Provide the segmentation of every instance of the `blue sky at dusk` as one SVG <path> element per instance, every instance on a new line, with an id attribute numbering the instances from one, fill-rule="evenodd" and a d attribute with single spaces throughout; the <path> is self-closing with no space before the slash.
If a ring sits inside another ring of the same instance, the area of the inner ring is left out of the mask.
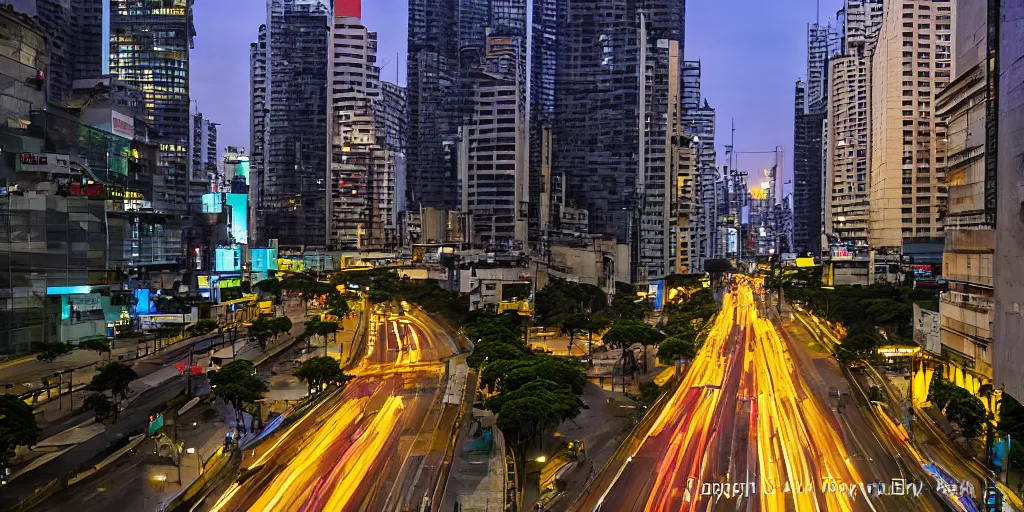
<path id="1" fill-rule="evenodd" d="M 782 144 L 787 152 L 787 176 L 792 163 L 794 81 L 805 74 L 806 48 L 806 24 L 815 19 L 817 2 L 809 0 L 779 0 L 772 2 L 752 0 L 690 0 L 687 4 L 685 57 L 702 61 L 702 93 L 717 110 L 718 120 L 717 140 L 720 158 L 723 154 L 722 145 L 728 143 L 730 118 L 735 120 L 738 151 L 766 151 Z M 191 94 L 201 112 L 220 125 L 219 140 L 222 145 L 249 146 L 249 48 L 266 16 L 265 0 L 197 0 L 195 4 L 196 39 L 192 59 Z M 402 84 L 406 79 L 407 0 L 363 0 L 363 21 L 379 37 L 378 62 L 386 65 L 382 71 L 383 79 L 396 81 L 396 52 L 400 61 L 398 70 Z M 740 168 L 752 170 L 769 165 L 773 156 L 740 155 Z M 833 19 L 843 0 L 822 0 L 820 4 L 821 19 Z"/>

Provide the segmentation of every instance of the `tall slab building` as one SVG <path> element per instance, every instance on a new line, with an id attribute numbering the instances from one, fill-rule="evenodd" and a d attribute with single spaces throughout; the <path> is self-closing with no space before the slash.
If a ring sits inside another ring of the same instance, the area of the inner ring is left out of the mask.
<path id="1" fill-rule="evenodd" d="M 324 0 L 268 0 L 265 46 L 261 38 L 251 52 L 254 99 L 262 100 L 263 111 L 254 113 L 253 122 L 262 126 L 262 135 L 254 135 L 253 159 L 261 153 L 261 161 L 253 166 L 259 174 L 258 244 L 275 238 L 281 247 L 326 247 L 328 243 L 328 204 L 329 99 L 328 62 L 332 14 L 331 5 Z M 262 84 L 255 83 L 256 76 L 265 78 Z"/>
<path id="2" fill-rule="evenodd" d="M 843 52 L 832 59 L 829 68 L 827 119 L 824 137 L 824 184 L 822 188 L 824 204 L 823 231 L 831 236 L 833 242 L 841 244 L 853 253 L 866 256 L 868 249 L 868 236 L 871 138 L 871 57 L 881 26 L 883 7 L 882 0 L 846 0 L 843 11 Z"/>
<path id="3" fill-rule="evenodd" d="M 871 124 L 869 245 L 878 252 L 895 254 L 901 250 L 904 239 L 942 237 L 947 190 L 942 172 L 946 165 L 946 129 L 937 123 L 935 97 L 951 80 L 952 60 L 955 43 L 952 39 L 952 2 L 948 0 L 908 0 L 886 3 L 880 32 L 872 57 L 871 84 Z"/>

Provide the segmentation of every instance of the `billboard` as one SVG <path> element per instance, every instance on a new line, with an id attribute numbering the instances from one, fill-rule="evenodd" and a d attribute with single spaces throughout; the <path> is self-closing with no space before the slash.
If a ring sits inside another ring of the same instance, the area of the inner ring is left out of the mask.
<path id="1" fill-rule="evenodd" d="M 277 248 L 258 248 L 250 250 L 251 268 L 251 272 L 265 272 L 271 270 L 278 270 Z"/>
<path id="2" fill-rule="evenodd" d="M 235 243 L 242 244 L 248 244 L 248 208 L 247 204 L 248 196 L 245 194 L 224 194 L 224 201 L 230 208 L 230 222 L 231 234 Z"/>
<path id="3" fill-rule="evenodd" d="M 654 297 L 654 310 L 661 310 L 664 303 L 664 287 L 665 283 L 664 280 L 660 280 L 649 283 L 647 298 Z"/>
<path id="4" fill-rule="evenodd" d="M 112 110 L 111 113 L 111 131 L 115 134 L 129 139 L 133 139 L 135 135 L 134 120 L 131 116 L 125 115 Z"/>
<path id="5" fill-rule="evenodd" d="M 218 272 L 237 272 L 241 270 L 241 248 L 217 248 L 215 255 L 215 270 Z"/>
<path id="6" fill-rule="evenodd" d="M 217 214 L 222 213 L 223 209 L 222 195 L 218 193 L 208 193 L 203 195 L 201 199 L 202 207 L 202 213 L 207 214 Z"/>

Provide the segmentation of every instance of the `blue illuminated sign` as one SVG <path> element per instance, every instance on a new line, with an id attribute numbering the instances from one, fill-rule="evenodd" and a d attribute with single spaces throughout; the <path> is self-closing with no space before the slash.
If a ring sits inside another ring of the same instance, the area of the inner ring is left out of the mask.
<path id="1" fill-rule="evenodd" d="M 251 266 L 251 272 L 265 272 L 269 270 L 278 270 L 277 259 L 277 254 L 278 250 L 275 248 L 259 248 L 250 250 Z"/>
<path id="2" fill-rule="evenodd" d="M 248 244 L 248 209 L 247 202 L 248 196 L 245 194 L 224 194 L 226 204 L 231 208 L 231 234 L 235 243 L 242 244 Z"/>
<path id="3" fill-rule="evenodd" d="M 46 292 L 47 295 L 66 295 L 87 294 L 92 292 L 92 286 L 64 286 L 62 287 L 47 287 Z"/>
<path id="4" fill-rule="evenodd" d="M 237 272 L 241 270 L 241 248 L 217 248 L 215 260 L 216 265 L 215 270 L 218 272 Z"/>

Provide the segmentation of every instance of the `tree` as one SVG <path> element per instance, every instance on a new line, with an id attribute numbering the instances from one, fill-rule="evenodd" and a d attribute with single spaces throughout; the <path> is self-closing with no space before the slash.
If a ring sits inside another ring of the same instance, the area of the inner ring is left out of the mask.
<path id="1" fill-rule="evenodd" d="M 644 371 L 647 372 L 647 346 L 656 345 L 665 337 L 660 331 L 641 321 L 631 320 L 614 322 L 610 330 L 603 335 L 603 339 L 606 343 L 621 349 L 623 354 L 622 367 L 624 380 L 626 373 L 627 362 L 632 356 L 631 346 L 638 343 L 644 346 Z"/>
<path id="2" fill-rule="evenodd" d="M 490 363 L 506 360 L 513 361 L 531 356 L 530 352 L 520 345 L 514 345 L 503 341 L 489 340 L 485 340 L 476 344 L 472 353 L 467 360 L 467 364 L 472 368 L 479 369 L 485 362 Z"/>
<path id="3" fill-rule="evenodd" d="M 85 409 L 92 409 L 95 413 L 96 422 L 100 422 L 114 415 L 116 423 L 117 408 L 108 396 L 100 391 L 89 395 L 84 402 Z"/>
<path id="4" fill-rule="evenodd" d="M 111 347 L 108 341 L 101 339 L 92 339 L 79 342 L 78 347 L 79 349 L 88 350 L 95 350 L 100 356 L 104 353 L 108 353 L 108 359 L 111 352 Z"/>
<path id="5" fill-rule="evenodd" d="M 936 372 L 929 387 L 928 400 L 937 408 L 946 415 L 949 420 L 959 426 L 963 435 L 971 440 L 981 434 L 988 415 L 983 403 L 975 396 L 965 389 L 945 380 L 940 373 Z"/>
<path id="6" fill-rule="evenodd" d="M 258 282 L 252 287 L 257 291 L 263 294 L 273 296 L 275 301 L 280 301 L 283 290 L 280 279 L 275 278 L 269 278 Z"/>
<path id="7" fill-rule="evenodd" d="M 98 409 L 94 406 L 106 407 L 96 401 L 100 400 L 94 397 L 92 406 L 97 412 L 97 417 L 104 416 L 112 409 L 115 424 L 118 418 L 119 410 L 118 402 L 125 400 L 130 393 L 130 383 L 138 377 L 137 373 L 129 366 L 114 362 L 99 368 L 98 372 L 87 386 L 86 389 L 94 392 L 94 395 L 104 395 L 105 391 L 110 391 L 113 400 L 109 409 Z"/>
<path id="8" fill-rule="evenodd" d="M 294 375 L 302 381 L 308 383 L 310 394 L 316 390 L 321 390 L 324 385 L 335 384 L 342 385 L 352 378 L 342 372 L 339 361 L 329 356 L 311 358 L 305 361 L 295 370 Z"/>
<path id="9" fill-rule="evenodd" d="M 199 336 L 207 334 L 217 329 L 218 325 L 217 321 L 213 319 L 201 319 L 190 328 L 191 334 L 195 336 Z"/>
<path id="10" fill-rule="evenodd" d="M 615 319 L 622 320 L 643 320 L 647 313 L 651 311 L 651 306 L 646 300 L 640 299 L 630 292 L 620 291 L 614 295 L 609 310 L 610 316 Z"/>
<path id="11" fill-rule="evenodd" d="M 138 374 L 130 367 L 121 363 L 114 362 L 100 367 L 88 386 L 89 389 L 95 391 L 111 391 L 112 396 L 125 400 L 130 393 L 130 383 L 138 378 Z"/>
<path id="12" fill-rule="evenodd" d="M 237 422 L 241 424 L 242 413 L 247 405 L 254 406 L 268 390 L 267 385 L 255 375 L 255 367 L 251 361 L 243 359 L 239 359 L 229 363 L 216 372 L 211 372 L 209 377 L 214 397 L 219 398 L 230 404 L 235 411 Z"/>
<path id="13" fill-rule="evenodd" d="M 32 446 L 37 442 L 40 430 L 37 424 L 32 407 L 14 395 L 2 394 L 0 398 L 0 471 L 7 467 L 7 463 L 14 454 L 16 446 Z"/>
<path id="14" fill-rule="evenodd" d="M 658 354 L 659 359 L 664 363 L 673 363 L 680 360 L 691 360 L 697 355 L 697 347 L 693 339 L 681 336 L 673 336 L 666 339 L 659 345 Z"/>
<path id="15" fill-rule="evenodd" d="M 326 348 L 328 334 L 337 332 L 339 329 L 339 324 L 336 322 L 323 322 L 316 320 L 310 320 L 305 323 L 305 331 L 304 336 L 306 337 L 307 345 L 307 352 L 311 351 L 310 341 L 313 336 L 323 336 L 325 341 L 324 344 Z"/>
<path id="16" fill-rule="evenodd" d="M 286 316 L 271 319 L 269 323 L 269 326 L 275 340 L 276 340 L 279 335 L 289 333 L 293 326 L 292 320 Z"/>
<path id="17" fill-rule="evenodd" d="M 568 334 L 569 338 L 569 353 L 571 356 L 571 351 L 574 341 L 576 335 L 586 330 L 588 324 L 588 320 L 587 316 L 581 313 L 565 313 L 553 318 L 552 323 L 560 329 L 564 334 Z"/>
<path id="18" fill-rule="evenodd" d="M 71 344 L 59 342 L 44 342 L 37 345 L 39 352 L 37 355 L 38 360 L 52 363 L 59 357 L 71 353 L 74 348 Z"/>
<path id="19" fill-rule="evenodd" d="M 327 310 L 330 314 L 339 318 L 343 318 L 352 312 L 347 298 L 335 290 L 332 293 L 328 294 L 326 301 Z"/>
<path id="20" fill-rule="evenodd" d="M 264 317 L 260 317 L 253 321 L 248 330 L 248 334 L 251 338 L 255 339 L 262 350 L 266 350 L 269 339 L 273 336 L 273 329 L 270 320 Z"/>

